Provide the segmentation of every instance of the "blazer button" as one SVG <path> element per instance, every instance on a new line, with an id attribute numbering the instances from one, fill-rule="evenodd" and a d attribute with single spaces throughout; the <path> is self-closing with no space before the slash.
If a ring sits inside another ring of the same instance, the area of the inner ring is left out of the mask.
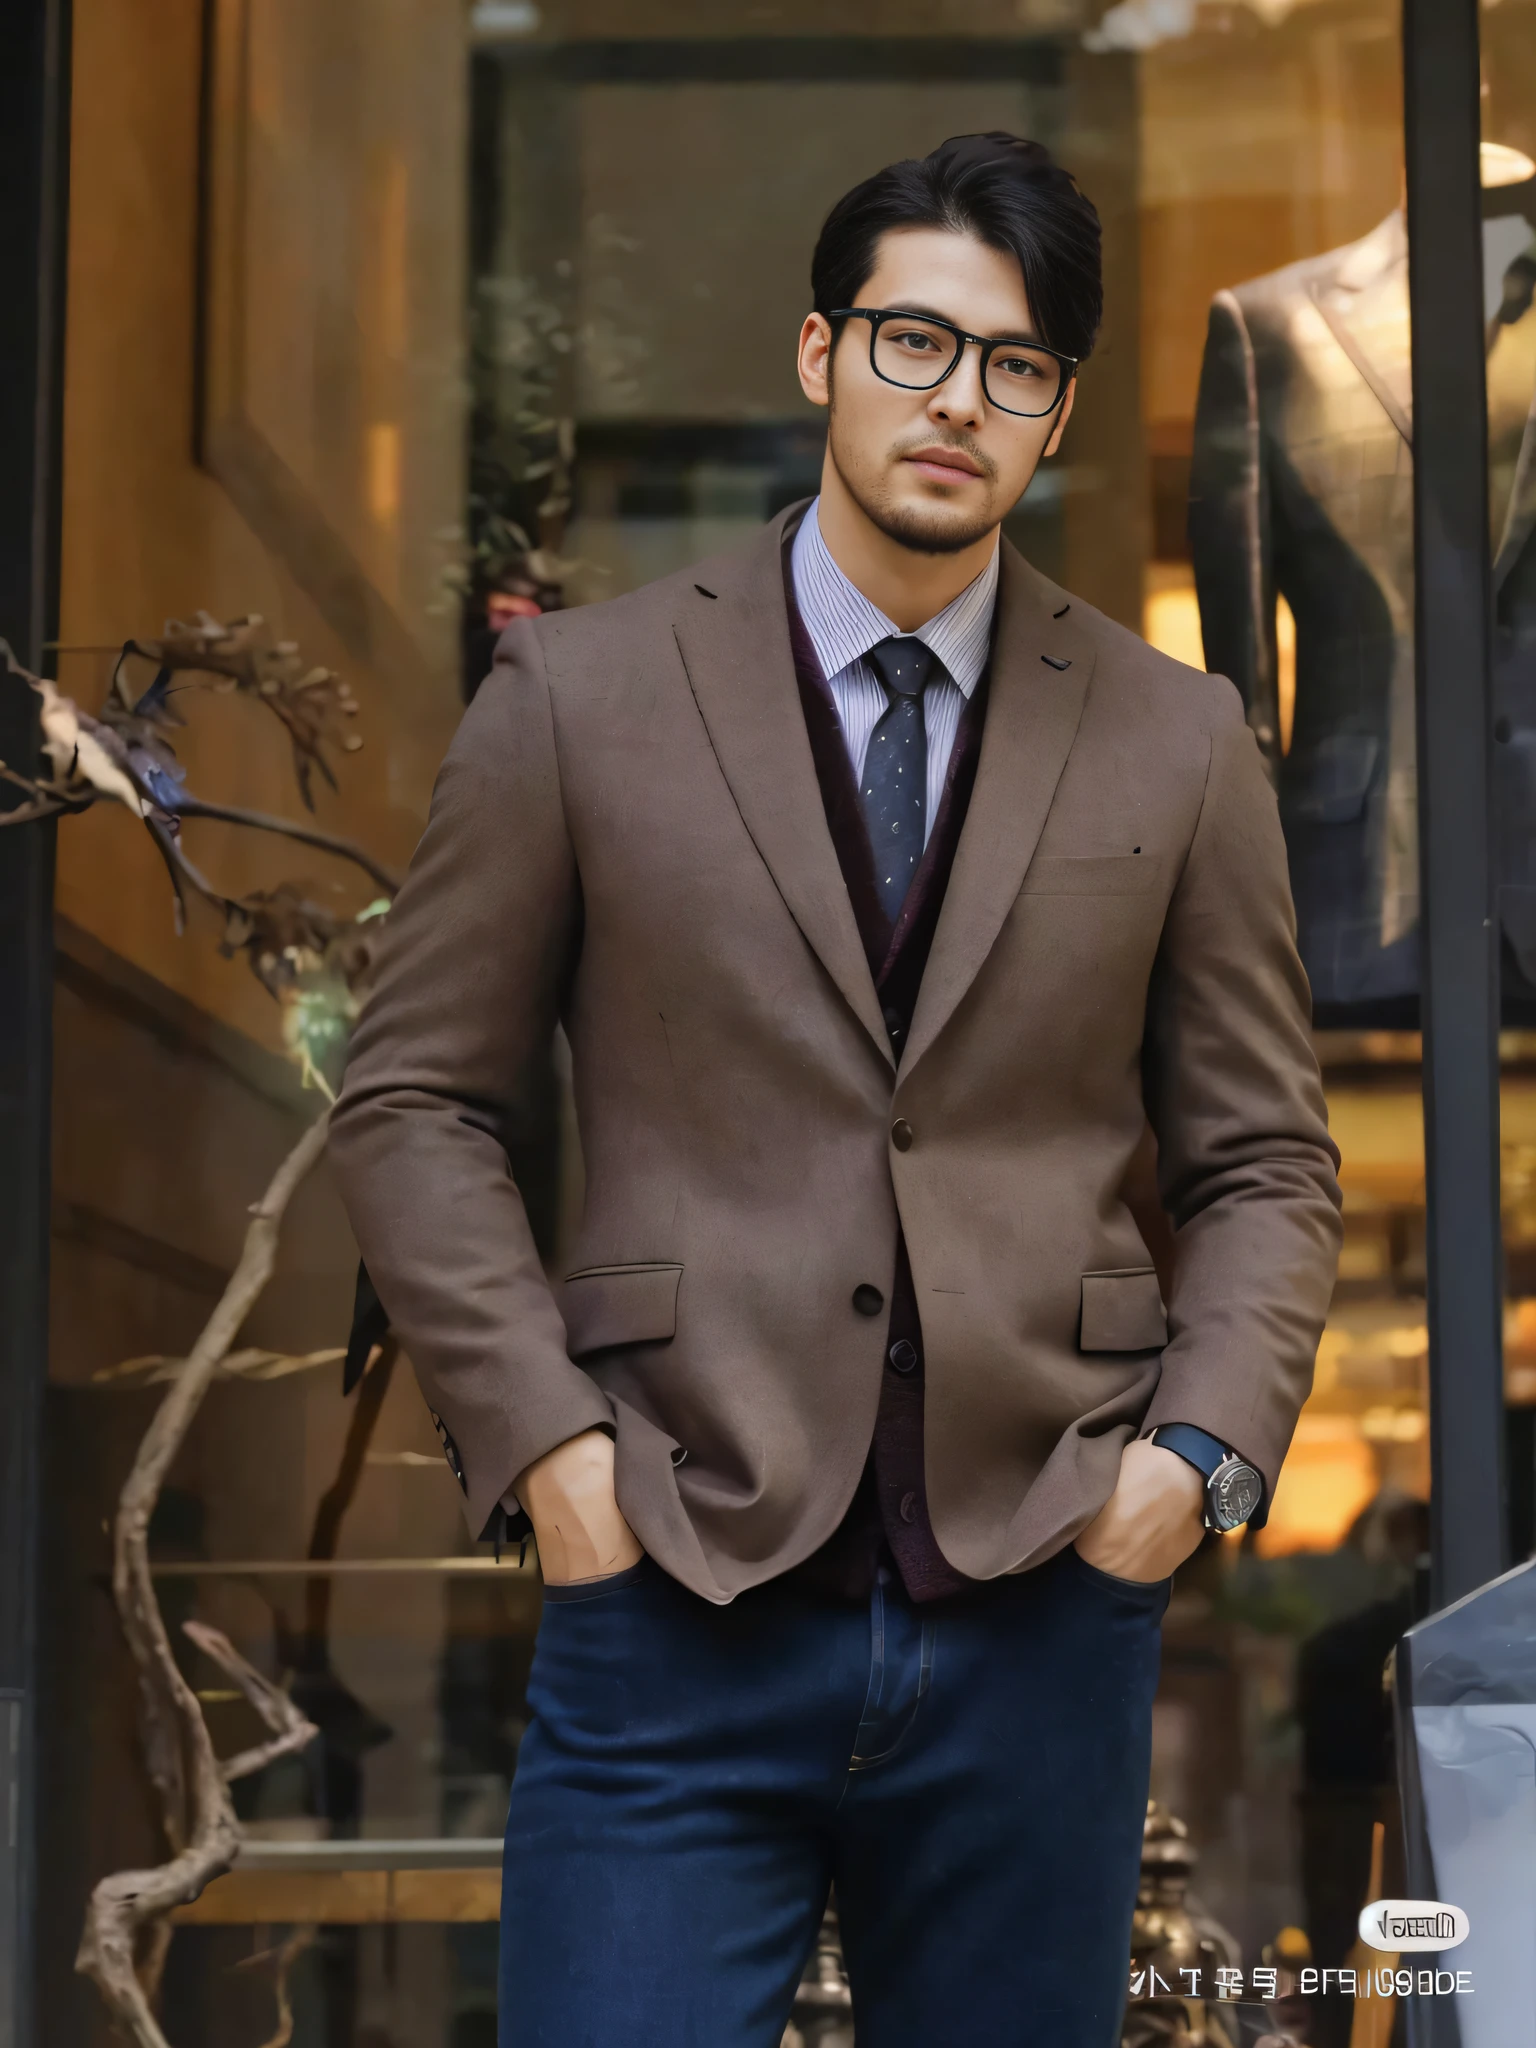
<path id="1" fill-rule="evenodd" d="M 891 1140 L 895 1148 L 902 1153 L 910 1150 L 914 1139 L 914 1134 L 910 1124 L 904 1117 L 895 1121 L 891 1129 Z"/>
<path id="2" fill-rule="evenodd" d="M 868 1283 L 861 1283 L 852 1293 L 852 1305 L 857 1312 L 866 1317 L 875 1317 L 884 1306 L 884 1297 L 879 1289 Z"/>
<path id="3" fill-rule="evenodd" d="M 915 1522 L 918 1512 L 918 1500 L 915 1492 L 909 1491 L 902 1496 L 899 1505 L 899 1514 L 904 1523 L 911 1524 Z"/>
<path id="4" fill-rule="evenodd" d="M 914 1370 L 918 1362 L 918 1354 L 915 1346 L 910 1340 L 900 1339 L 890 1347 L 888 1355 L 890 1365 L 899 1374 L 909 1374 Z"/>

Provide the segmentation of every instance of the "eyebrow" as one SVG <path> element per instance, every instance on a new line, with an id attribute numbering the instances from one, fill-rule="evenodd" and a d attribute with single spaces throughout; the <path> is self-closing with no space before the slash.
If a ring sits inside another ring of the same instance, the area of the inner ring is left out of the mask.
<path id="1" fill-rule="evenodd" d="M 957 320 L 933 307 L 907 302 L 882 309 L 915 317 L 934 320 L 963 332 L 967 332 Z M 983 338 L 990 342 L 1016 341 L 1042 347 L 1047 345 L 1040 342 L 1037 336 L 1013 332 L 996 335 L 988 335 Z"/>

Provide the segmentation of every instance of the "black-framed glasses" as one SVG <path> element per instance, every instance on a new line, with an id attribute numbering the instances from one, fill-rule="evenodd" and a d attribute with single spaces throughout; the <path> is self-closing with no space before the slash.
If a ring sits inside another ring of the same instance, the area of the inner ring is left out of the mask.
<path id="1" fill-rule="evenodd" d="M 858 319 L 870 324 L 870 365 L 880 379 L 909 390 L 935 389 L 954 371 L 967 344 L 980 348 L 982 385 L 989 404 L 1018 417 L 1048 417 L 1060 404 L 1080 360 L 1033 341 L 972 335 L 941 319 L 889 309 L 847 308 L 833 310 L 831 320 Z"/>

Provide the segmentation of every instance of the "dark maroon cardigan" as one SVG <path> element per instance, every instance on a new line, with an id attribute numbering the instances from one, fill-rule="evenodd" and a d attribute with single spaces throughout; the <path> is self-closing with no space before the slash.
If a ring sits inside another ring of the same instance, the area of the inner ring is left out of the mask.
<path id="1" fill-rule="evenodd" d="M 894 1050 L 899 1058 L 908 1033 L 973 789 L 982 737 L 988 679 L 980 680 L 959 721 L 938 812 L 926 848 L 894 929 L 877 896 L 873 856 L 845 740 L 833 699 L 790 591 L 788 605 L 797 679 L 826 816 Z M 850 1508 L 833 1536 L 792 1575 L 799 1581 L 850 1599 L 866 1599 L 884 1553 L 893 1558 L 909 1596 L 917 1603 L 964 1591 L 978 1584 L 950 1566 L 933 1537 L 926 1497 L 923 1433 L 924 1371 L 922 1328 L 904 1239 L 898 1226 L 894 1283 L 878 1413 L 869 1459 Z M 905 1358 L 916 1353 L 909 1370 L 900 1373 L 891 1363 L 892 1354 Z"/>

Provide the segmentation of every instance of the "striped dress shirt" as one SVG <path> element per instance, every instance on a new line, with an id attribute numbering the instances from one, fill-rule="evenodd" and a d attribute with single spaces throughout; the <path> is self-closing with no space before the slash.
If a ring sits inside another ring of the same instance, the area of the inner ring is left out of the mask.
<path id="1" fill-rule="evenodd" d="M 806 511 L 792 545 L 791 572 L 796 605 L 831 692 L 856 783 L 860 782 L 869 738 L 890 700 L 865 655 L 878 643 L 900 631 L 847 577 L 833 559 L 820 532 L 816 500 Z M 995 547 L 988 565 L 953 601 L 913 633 L 931 649 L 945 671 L 931 679 L 923 695 L 928 758 L 925 815 L 925 845 L 937 813 L 960 716 L 987 664 L 1000 560 Z"/>

